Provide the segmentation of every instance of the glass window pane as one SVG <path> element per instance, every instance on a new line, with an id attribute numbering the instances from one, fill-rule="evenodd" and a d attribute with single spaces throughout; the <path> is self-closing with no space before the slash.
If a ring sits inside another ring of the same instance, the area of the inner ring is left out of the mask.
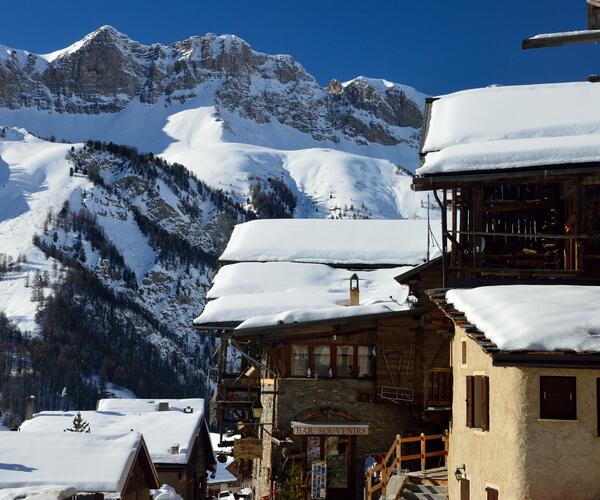
<path id="1" fill-rule="evenodd" d="M 337 377 L 349 377 L 353 376 L 353 362 L 354 346 L 337 346 L 336 373 Z"/>
<path id="2" fill-rule="evenodd" d="M 330 358 L 330 346 L 315 346 L 313 350 L 314 366 L 316 374 L 320 377 L 329 377 L 331 367 Z"/>
<path id="3" fill-rule="evenodd" d="M 373 365 L 374 357 L 372 348 L 368 346 L 358 346 L 358 377 L 373 377 Z"/>
<path id="4" fill-rule="evenodd" d="M 308 346 L 304 345 L 292 345 L 291 366 L 291 376 L 296 377 L 306 377 L 307 375 L 309 364 Z"/>

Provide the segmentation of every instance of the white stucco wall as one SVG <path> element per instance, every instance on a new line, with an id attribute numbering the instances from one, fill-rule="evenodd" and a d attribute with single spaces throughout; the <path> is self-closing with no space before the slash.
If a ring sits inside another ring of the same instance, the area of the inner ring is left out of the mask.
<path id="1" fill-rule="evenodd" d="M 450 432 L 449 467 L 449 495 L 451 500 L 460 499 L 459 484 L 454 477 L 454 469 L 465 464 L 466 476 L 470 482 L 470 499 L 486 499 L 486 486 L 498 488 L 500 499 L 522 500 L 531 499 L 554 500 L 572 498 L 582 499 L 600 499 L 600 439 L 597 435 L 596 378 L 600 377 L 600 370 L 580 369 L 550 369 L 519 367 L 496 367 L 492 365 L 492 358 L 467 336 L 458 326 L 452 344 L 452 361 L 454 381 L 453 414 Z M 539 416 L 540 411 L 539 376 L 577 376 L 577 421 L 541 420 Z M 490 402 L 490 430 L 485 432 L 466 427 L 466 375 L 485 375 L 489 377 Z M 461 362 L 461 344 L 464 339 L 467 344 L 467 363 L 463 366 Z"/>

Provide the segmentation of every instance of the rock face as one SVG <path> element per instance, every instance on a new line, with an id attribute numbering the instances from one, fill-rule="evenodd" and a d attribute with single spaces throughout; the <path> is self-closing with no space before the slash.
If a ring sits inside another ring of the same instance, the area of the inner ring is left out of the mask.
<path id="1" fill-rule="evenodd" d="M 193 98 L 206 89 L 213 91 L 216 111 L 223 110 L 260 123 L 277 120 L 317 139 L 338 142 L 342 136 L 362 145 L 365 141 L 388 145 L 398 144 L 406 140 L 406 134 L 399 130 L 407 127 L 418 129 L 422 121 L 422 96 L 409 87 L 360 77 L 344 84 L 334 80 L 325 89 L 291 56 L 257 53 L 246 42 L 232 35 L 217 36 L 213 34 L 192 37 L 169 45 L 142 45 L 106 25 L 65 49 L 47 55 L 37 55 L 0 46 L 0 107 L 11 109 L 29 108 L 75 114 L 113 113 L 122 110 L 135 100 L 153 106 L 163 101 L 166 106 Z"/>

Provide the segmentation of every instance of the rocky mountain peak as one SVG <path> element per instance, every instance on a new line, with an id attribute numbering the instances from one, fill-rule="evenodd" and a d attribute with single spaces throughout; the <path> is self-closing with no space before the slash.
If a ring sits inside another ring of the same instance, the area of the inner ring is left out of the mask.
<path id="1" fill-rule="evenodd" d="M 262 124 L 275 120 L 312 136 L 315 140 L 337 143 L 342 139 L 348 139 L 360 145 L 372 142 L 391 146 L 406 141 L 405 127 L 419 129 L 422 119 L 422 95 L 410 88 L 389 82 L 361 77 L 345 83 L 334 80 L 324 89 L 293 57 L 285 55 L 271 55 L 255 51 L 246 41 L 234 35 L 209 34 L 191 37 L 168 45 L 157 44 L 145 45 L 133 40 L 111 26 L 103 26 L 65 49 L 39 56 L 23 51 L 0 51 L 0 107 L 12 109 L 30 108 L 59 113 L 84 114 L 118 113 L 136 100 L 148 105 L 184 103 L 211 88 L 208 105 L 214 106 L 217 112 L 235 113 L 241 117 Z"/>

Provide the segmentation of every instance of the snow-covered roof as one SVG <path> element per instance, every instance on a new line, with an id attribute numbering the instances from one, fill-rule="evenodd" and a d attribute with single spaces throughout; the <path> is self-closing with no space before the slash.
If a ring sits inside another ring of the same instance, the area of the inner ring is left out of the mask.
<path id="1" fill-rule="evenodd" d="M 446 293 L 446 300 L 456 309 L 465 313 L 469 321 L 485 334 L 501 351 L 573 351 L 578 353 L 591 352 L 600 352 L 600 287 L 567 285 L 503 285 L 482 287 L 471 289 L 459 289 L 451 290 Z"/>
<path id="2" fill-rule="evenodd" d="M 143 435 L 153 462 L 157 464 L 184 464 L 188 463 L 194 442 L 203 424 L 203 414 L 204 403 L 202 399 L 167 400 L 154 400 L 158 401 L 170 401 L 170 411 L 158 411 L 158 407 L 149 400 L 116 400 L 106 399 L 99 402 L 97 411 L 82 411 L 81 415 L 90 425 L 92 435 L 105 434 L 113 434 L 131 431 L 139 432 Z M 28 432 L 63 433 L 64 429 L 70 427 L 76 412 L 45 411 L 34 415 L 33 419 L 23 422 L 20 430 Z M 175 444 L 179 444 L 179 453 L 173 454 L 170 447 Z M 186 413 L 182 410 L 189 405 L 195 410 L 191 413 Z"/>
<path id="3" fill-rule="evenodd" d="M 233 456 L 228 455 L 225 463 L 222 463 L 217 460 L 217 467 L 214 478 L 209 474 L 208 480 L 208 484 L 231 483 L 239 480 L 225 468 L 231 464 L 235 460 Z M 221 453 L 229 453 L 232 451 L 232 447 L 220 447 L 220 433 L 210 433 L 210 437 L 215 457 Z M 237 435 L 227 439 L 231 440 L 237 439 L 241 436 Z"/>
<path id="4" fill-rule="evenodd" d="M 600 161 L 600 116 L 597 111 L 600 107 L 600 87 L 597 83 L 579 82 L 572 83 L 513 86 L 504 87 L 499 86 L 463 91 L 443 96 L 432 103 L 427 133 L 422 150 L 426 155 L 422 165 L 416 172 L 420 175 L 558 165 Z"/>
<path id="5" fill-rule="evenodd" d="M 332 267 L 322 264 L 310 264 L 290 262 L 245 262 L 224 266 L 219 270 L 207 295 L 210 300 L 194 323 L 198 325 L 221 323 L 241 323 L 237 329 L 284 324 L 394 312 L 407 309 L 408 287 L 399 284 L 393 279 L 411 267 L 398 267 L 356 272 L 359 278 L 360 306 L 348 306 L 350 278 L 356 271 Z"/>
<path id="6" fill-rule="evenodd" d="M 234 229 L 232 236 L 220 260 L 226 262 L 260 262 L 275 261 L 298 262 L 353 266 L 416 265 L 425 261 L 427 256 L 427 220 L 343 220 L 321 219 L 272 219 L 270 220 L 257 220 L 238 225 Z M 433 220 L 430 226 L 440 242 L 441 226 L 440 220 Z"/>
<path id="7" fill-rule="evenodd" d="M 59 490 L 67 487 L 74 488 L 79 492 L 106 492 L 121 493 L 141 442 L 142 436 L 136 432 L 106 435 L 62 432 L 0 432 L 0 490 L 7 488 L 44 487 L 50 490 Z"/>

